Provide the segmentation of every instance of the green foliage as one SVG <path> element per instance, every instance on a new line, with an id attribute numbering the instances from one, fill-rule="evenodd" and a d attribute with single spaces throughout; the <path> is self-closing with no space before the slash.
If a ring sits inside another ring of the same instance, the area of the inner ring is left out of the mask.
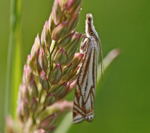
<path id="1" fill-rule="evenodd" d="M 108 51 L 113 48 L 119 47 L 121 49 L 122 53 L 118 60 L 115 61 L 107 72 L 103 79 L 103 82 L 101 86 L 101 92 L 97 93 L 96 102 L 96 118 L 91 124 L 83 123 L 78 125 L 74 125 L 68 132 L 74 133 L 78 132 L 87 133 L 95 132 L 112 133 L 145 133 L 150 132 L 150 128 L 149 125 L 150 121 L 150 117 L 149 112 L 150 112 L 149 95 L 150 92 L 149 87 L 149 75 L 150 71 L 149 52 L 150 46 L 149 44 L 150 40 L 149 36 L 150 32 L 150 28 L 149 23 L 150 23 L 149 14 L 150 10 L 149 6 L 150 2 L 146 0 L 141 1 L 141 0 L 134 1 L 128 0 L 118 1 L 120 0 L 102 0 L 88 1 L 84 0 L 82 4 L 84 9 L 81 11 L 80 24 L 78 27 L 79 30 L 83 32 L 84 30 L 84 25 L 85 13 L 91 11 L 94 15 L 95 19 L 95 25 L 101 35 L 103 47 L 104 55 Z M 19 56 L 23 59 L 20 64 L 24 64 L 26 60 L 26 57 L 29 52 L 36 34 L 42 30 L 42 26 L 49 15 L 51 5 L 53 1 L 47 0 L 41 1 L 34 0 L 30 1 L 23 1 L 23 41 L 21 51 L 20 51 L 22 56 Z M 0 1 L 0 14 L 1 18 L 0 25 L 0 109 L 4 109 L 4 93 L 5 87 L 6 62 L 8 38 L 9 24 L 9 1 Z M 2 110 L 0 110 L 0 132 L 2 128 L 4 123 L 2 122 L 3 114 Z M 15 64 L 16 72 L 14 71 L 15 75 L 22 66 Z M 13 81 L 20 78 L 13 78 Z M 8 92 L 12 95 L 14 93 Z M 15 99 L 11 101 L 15 101 L 16 97 L 15 95 Z"/>

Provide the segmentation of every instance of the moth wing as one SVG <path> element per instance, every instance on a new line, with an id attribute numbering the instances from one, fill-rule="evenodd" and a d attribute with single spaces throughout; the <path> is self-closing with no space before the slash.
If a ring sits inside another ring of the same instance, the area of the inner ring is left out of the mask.
<path id="1" fill-rule="evenodd" d="M 84 84 L 83 84 L 82 88 L 84 88 L 84 107 L 86 111 L 86 115 L 85 119 L 88 121 L 89 121 L 93 120 L 94 116 L 94 106 L 95 90 L 96 85 L 97 73 L 97 57 L 98 59 L 97 52 L 97 47 L 96 49 L 97 43 L 95 41 L 91 41 L 90 43 L 90 47 L 89 49 L 91 53 L 89 54 L 90 56 L 90 61 L 87 68 L 87 79 L 86 79 Z"/>
<path id="2" fill-rule="evenodd" d="M 78 81 L 81 88 L 81 94 L 83 97 L 84 103 L 86 103 L 91 93 L 94 97 L 95 93 L 95 89 L 97 76 L 97 65 L 98 59 L 96 58 L 98 58 L 97 54 L 98 56 L 97 49 L 97 45 L 96 41 L 93 40 L 89 42 L 89 49 L 88 47 L 86 58 L 81 69 L 81 71 L 79 77 L 79 81 Z"/>
<path id="3" fill-rule="evenodd" d="M 92 43 L 97 43 L 90 40 L 88 40 L 90 44 L 88 44 L 88 48 L 87 49 L 85 58 L 82 66 L 80 70 L 79 76 L 77 82 L 77 88 L 75 93 L 75 97 L 73 111 L 73 119 L 74 123 L 78 123 L 84 120 L 91 121 L 94 117 L 93 107 L 94 102 L 95 90 L 96 79 L 97 63 L 96 49 L 96 45 Z"/>
<path id="4" fill-rule="evenodd" d="M 83 40 L 81 44 L 80 52 L 84 54 L 85 55 L 84 58 L 83 64 L 81 66 L 79 74 L 77 81 L 77 86 L 75 91 L 75 95 L 73 109 L 73 123 L 78 123 L 83 121 L 84 119 L 85 121 L 85 115 L 86 117 L 84 106 L 83 108 L 84 102 L 83 95 L 81 91 L 81 89 L 82 89 L 80 85 L 81 85 L 81 81 L 86 80 L 84 77 L 85 75 L 83 69 L 86 64 L 85 65 L 85 61 L 87 61 L 87 52 L 89 44 L 89 39 L 87 38 Z M 86 77 L 87 79 L 87 76 Z"/>
<path id="5" fill-rule="evenodd" d="M 75 96 L 73 108 L 73 123 L 79 123 L 83 121 L 84 119 L 85 121 L 85 113 L 83 105 L 83 98 L 79 89 L 81 88 L 77 85 L 77 87 L 75 91 Z"/>

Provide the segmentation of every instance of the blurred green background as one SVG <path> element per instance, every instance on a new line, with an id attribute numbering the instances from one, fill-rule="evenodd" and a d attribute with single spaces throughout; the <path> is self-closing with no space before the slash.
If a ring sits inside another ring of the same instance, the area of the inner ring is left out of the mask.
<path id="1" fill-rule="evenodd" d="M 69 133 L 101 133 L 150 133 L 150 1 L 148 0 L 83 0 L 80 22 L 78 28 L 80 32 L 84 32 L 84 26 L 85 14 L 90 12 L 93 13 L 96 28 L 101 35 L 101 39 L 103 44 L 103 51 L 104 55 L 113 48 L 121 48 L 121 54 L 119 58 L 117 58 L 106 72 L 101 85 L 97 90 L 95 110 L 96 110 L 96 118 L 91 124 L 85 123 L 77 125 L 73 125 L 69 131 Z M 22 17 L 22 41 L 23 39 L 21 55 L 22 65 L 25 63 L 27 55 L 30 51 L 32 45 L 36 34 L 41 32 L 44 22 L 48 18 L 53 0 L 23 0 Z M 4 98 L 6 66 L 7 53 L 9 30 L 9 24 L 10 0 L 0 0 L 0 119 L 2 119 Z M 0 122 L 0 130 L 2 125 Z"/>

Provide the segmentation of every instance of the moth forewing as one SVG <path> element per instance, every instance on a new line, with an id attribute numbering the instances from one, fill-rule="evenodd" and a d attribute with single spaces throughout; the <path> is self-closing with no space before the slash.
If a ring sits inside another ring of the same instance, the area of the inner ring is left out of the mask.
<path id="1" fill-rule="evenodd" d="M 94 117 L 94 101 L 96 84 L 97 74 L 97 68 L 99 53 L 99 39 L 93 24 L 93 19 L 91 14 L 88 14 L 86 20 L 86 34 L 87 38 L 83 40 L 81 47 L 81 51 L 84 55 L 83 61 L 81 66 L 80 71 L 78 75 L 77 82 L 77 87 L 75 91 L 75 96 L 73 110 L 73 121 L 74 123 L 78 123 L 84 120 L 91 121 Z"/>
<path id="2" fill-rule="evenodd" d="M 79 76 L 77 80 L 77 88 L 75 94 L 75 98 L 74 102 L 73 113 L 74 123 L 76 123 L 80 122 L 84 120 L 91 121 L 94 117 L 94 100 L 95 92 L 97 67 L 97 48 L 95 44 L 97 42 L 89 38 L 87 48 L 84 59 L 83 63 L 80 70 Z"/>
<path id="3" fill-rule="evenodd" d="M 86 115 L 85 119 L 88 121 L 91 121 L 94 117 L 94 106 L 95 90 L 96 86 L 97 72 L 97 46 L 96 41 L 95 41 L 91 39 L 90 41 L 91 51 L 91 57 L 89 66 L 87 72 L 88 73 L 87 78 L 87 85 L 85 88 L 84 86 L 82 87 L 86 89 L 82 89 L 86 92 L 84 92 L 85 94 L 85 103 Z"/>

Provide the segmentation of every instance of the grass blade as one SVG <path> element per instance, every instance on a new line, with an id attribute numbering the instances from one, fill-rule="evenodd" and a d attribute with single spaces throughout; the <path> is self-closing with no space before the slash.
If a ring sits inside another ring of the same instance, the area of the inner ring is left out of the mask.
<path id="1" fill-rule="evenodd" d="M 20 70 L 21 66 L 20 59 L 20 54 L 21 36 L 21 0 L 11 0 L 10 3 L 10 29 L 9 38 L 8 51 L 7 60 L 6 77 L 5 89 L 4 96 L 5 94 L 4 109 L 4 115 L 2 124 L 4 125 L 6 116 L 10 113 L 14 116 L 15 112 L 14 114 L 15 111 L 14 111 L 16 107 L 17 91 L 18 87 L 17 88 L 20 78 Z M 1 127 L 3 127 L 2 132 L 4 132 L 4 126 Z M 16 74 L 13 73 L 16 72 Z"/>
<path id="2" fill-rule="evenodd" d="M 57 128 L 54 133 L 67 133 L 67 132 L 71 126 L 72 124 L 72 112 L 68 112 L 70 113 L 67 113 L 65 117 Z"/>

